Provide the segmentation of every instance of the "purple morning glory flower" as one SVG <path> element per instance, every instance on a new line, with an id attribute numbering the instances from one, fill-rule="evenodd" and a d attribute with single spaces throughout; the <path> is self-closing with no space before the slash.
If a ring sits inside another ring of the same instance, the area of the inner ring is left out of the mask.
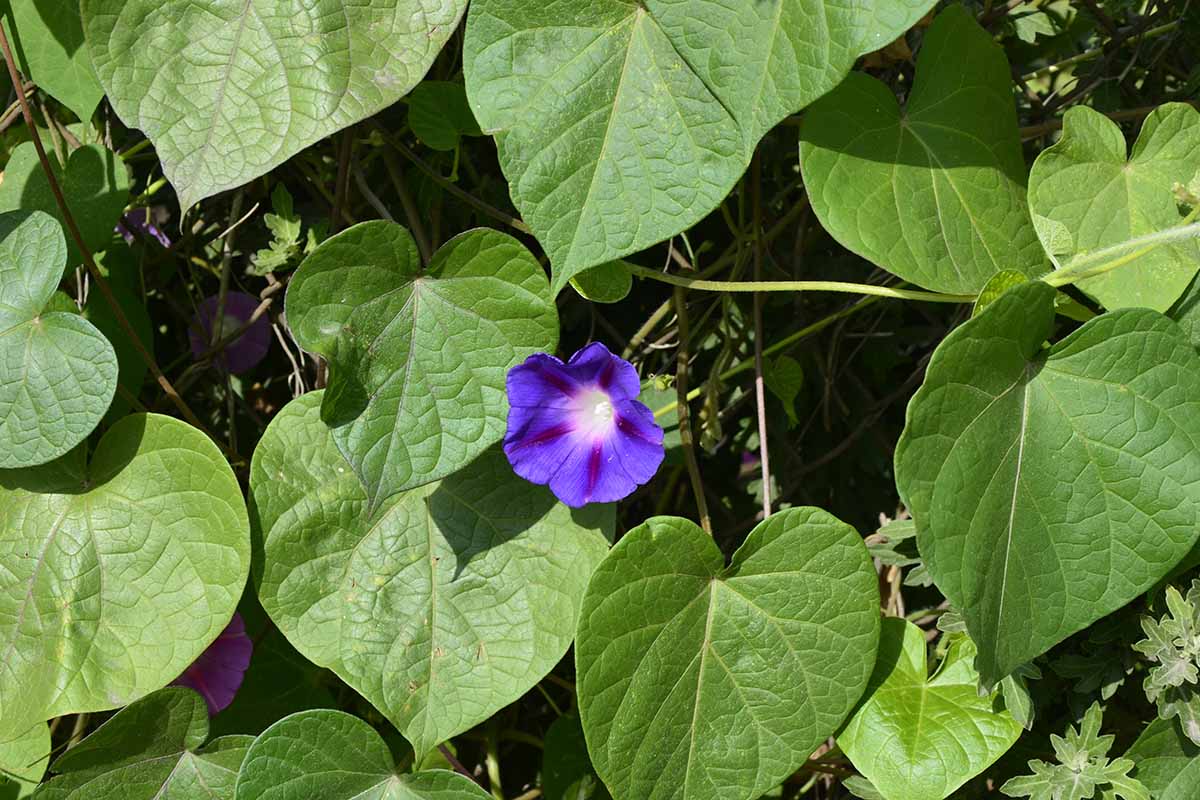
<path id="1" fill-rule="evenodd" d="M 639 378 L 632 364 L 612 354 L 603 344 L 595 341 L 574 354 L 566 364 L 549 354 L 535 354 L 507 373 L 507 393 L 510 406 L 504 450 L 516 473 L 534 483 L 545 485 L 564 503 L 575 508 L 593 502 L 612 502 L 625 498 L 654 475 L 664 458 L 663 431 L 649 409 L 636 399 L 641 391 Z"/>
<path id="2" fill-rule="evenodd" d="M 237 612 L 220 636 L 171 684 L 193 689 L 205 699 L 211 717 L 230 705 L 241 685 L 252 655 L 253 643 L 246 633 L 242 617 Z"/>
<path id="3" fill-rule="evenodd" d="M 222 367 L 235 374 L 247 371 L 259 363 L 265 356 L 269 349 L 271 338 L 270 325 L 265 315 L 259 317 L 238 339 L 228 344 L 222 354 L 215 359 Z M 212 341 L 213 319 L 216 314 L 219 296 L 214 295 L 207 298 L 201 303 L 189 329 L 190 346 L 194 356 L 198 358 L 209 350 Z M 228 292 L 224 309 L 224 318 L 219 326 L 219 339 L 240 329 L 251 317 L 259 305 L 259 299 L 241 292 Z"/>
<path id="4" fill-rule="evenodd" d="M 123 215 L 122 219 L 116 224 L 116 230 L 129 245 L 134 241 L 134 230 L 154 239 L 165 248 L 170 248 L 172 243 L 168 236 L 153 222 L 153 209 L 147 208 L 134 209 Z"/>

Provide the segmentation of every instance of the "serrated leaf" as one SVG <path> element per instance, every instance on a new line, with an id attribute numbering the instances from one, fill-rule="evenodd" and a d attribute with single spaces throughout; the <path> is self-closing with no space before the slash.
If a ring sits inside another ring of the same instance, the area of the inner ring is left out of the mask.
<path id="1" fill-rule="evenodd" d="M 64 194 L 86 245 L 93 253 L 106 249 L 125 206 L 129 201 L 130 182 L 127 167 L 113 152 L 99 145 L 83 145 L 70 153 L 65 169 L 51 153 L 48 159 Z M 66 226 L 32 142 L 25 142 L 15 148 L 4 170 L 3 181 L 0 185 L 0 212 L 20 210 L 45 212 Z M 82 256 L 72 236 L 67 238 L 66 268 L 74 268 L 82 263 Z"/>
<path id="2" fill-rule="evenodd" d="M 38 785 L 45 773 L 51 751 L 51 739 L 48 726 L 43 722 L 38 722 L 8 738 L 0 740 L 0 800 L 15 800 L 29 796 Z"/>
<path id="3" fill-rule="evenodd" d="M 577 692 L 592 763 L 615 797 L 651 800 L 753 800 L 791 775 L 850 712 L 866 684 L 879 635 L 878 588 L 874 569 L 857 532 L 822 510 L 804 507 L 784 510 L 756 526 L 728 566 L 712 538 L 688 520 L 655 516 L 625 535 L 595 572 L 584 599 L 576 645 Z"/>
<path id="4" fill-rule="evenodd" d="M 837 743 L 886 800 L 941 800 L 999 758 L 1019 737 L 1022 727 L 998 702 L 998 694 L 979 696 L 978 677 L 972 664 L 976 649 L 969 638 L 957 637 L 933 677 L 928 674 L 925 637 L 920 629 L 903 619 L 887 618 L 883 621 L 879 653 L 870 682 L 858 707 L 837 736 Z"/>
<path id="5" fill-rule="evenodd" d="M 98 425 L 113 399 L 118 379 L 118 362 L 113 347 L 97 328 L 76 313 L 42 310 L 52 301 L 63 272 L 66 248 L 62 230 L 54 219 L 40 212 L 14 212 L 0 215 L 0 469 L 30 467 L 52 461 L 75 447 Z"/>
<path id="6" fill-rule="evenodd" d="M 1025 201 L 1025 169 L 1011 89 L 1011 73 L 1003 51 L 962 5 L 952 5 L 940 14 L 929 29 L 917 63 L 916 79 L 905 109 L 901 112 L 889 87 L 862 73 L 852 73 L 838 88 L 808 109 L 801 128 L 801 168 L 812 206 L 825 228 L 844 246 L 890 272 L 931 290 L 958 293 L 977 293 L 994 273 L 1010 269 L 1030 276 L 1042 270 L 1043 258 Z"/>
<path id="7" fill-rule="evenodd" d="M 1132 760 L 1136 766 L 1136 777 L 1156 800 L 1193 800 L 1196 786 L 1200 785 L 1200 748 L 1183 736 L 1175 720 L 1156 719 L 1148 725 L 1125 754 L 1125 758 Z"/>
<path id="8" fill-rule="evenodd" d="M 462 136 L 481 136 L 482 132 L 471 111 L 463 84 L 454 82 L 426 80 L 417 85 L 408 99 L 408 121 L 413 134 L 426 145 L 434 150 L 451 151 L 457 147 Z"/>
<path id="9" fill-rule="evenodd" d="M 1062 139 L 1039 155 L 1030 174 L 1029 201 L 1032 212 L 1074 233 L 1074 242 L 1065 255 L 1075 256 L 1178 225 L 1182 220 L 1172 188 L 1176 182 L 1186 183 L 1200 174 L 1200 112 L 1185 103 L 1167 103 L 1149 114 L 1128 159 L 1124 135 L 1116 123 L 1086 106 L 1073 107 L 1065 113 Z M 1134 264 L 1077 282 L 1079 287 L 1108 308 L 1146 307 L 1165 312 L 1179 298 L 1200 267 L 1200 244 L 1192 239 L 1163 245 L 1140 255 Z M 1038 231 L 1048 252 L 1063 254 L 1063 243 L 1053 237 L 1054 227 L 1040 225 Z"/>
<path id="10" fill-rule="evenodd" d="M 52 764 L 51 771 L 59 774 L 36 791 L 34 800 L 233 800 L 238 769 L 253 740 L 251 736 L 230 736 L 208 741 L 208 709 L 203 699 L 191 689 L 172 687 L 160 690 L 124 708 Z"/>
<path id="11" fill-rule="evenodd" d="M 558 662 L 570 644 L 586 581 L 606 551 L 613 525 L 612 506 L 593 506 L 575 512 L 556 502 L 548 490 L 516 477 L 502 454 L 492 449 L 447 479 L 397 494 L 372 512 L 365 490 L 320 418 L 321 392 L 295 399 L 272 421 L 253 457 L 250 483 L 265 566 L 256 579 L 262 605 L 299 652 L 315 663 L 332 669 L 391 721 L 421 756 L 443 741 L 479 723 L 526 692 Z"/>
<path id="12" fill-rule="evenodd" d="M 24 729 L 20 726 L 68 713 L 106 710 L 128 703 L 172 681 L 220 634 L 233 613 L 249 572 L 250 552 L 247 515 L 238 482 L 219 450 L 203 433 L 174 418 L 142 413 L 121 419 L 100 439 L 90 463 L 85 465 L 81 449 L 40 468 L 0 471 L 0 560 L 5 573 L 0 602 L 0 732 Z"/>
<path id="13" fill-rule="evenodd" d="M 391 222 L 376 221 L 359 224 L 322 243 L 303 263 L 292 279 L 285 302 L 288 318 L 299 345 L 330 360 L 330 377 L 321 412 L 343 454 L 362 480 L 374 509 L 389 495 L 435 481 L 463 467 L 503 436 L 507 411 L 506 372 L 534 352 L 555 350 L 558 332 L 557 314 L 541 267 L 525 247 L 511 237 L 491 229 L 476 229 L 456 236 L 439 249 L 424 271 L 409 231 Z"/>
<path id="14" fill-rule="evenodd" d="M 988 687 L 1076 631 L 1119 608 L 1150 587 L 1186 555 L 1196 540 L 1200 507 L 1200 359 L 1174 323 L 1149 309 L 1121 310 L 1095 318 L 1053 347 L 1041 348 L 1054 323 L 1054 290 L 1041 282 L 1018 285 L 945 338 L 932 359 L 923 385 L 911 402 L 895 461 L 898 487 L 918 526 L 918 547 L 939 589 L 964 616 L 980 651 L 975 664 Z"/>
<path id="15" fill-rule="evenodd" d="M 152 142 L 185 211 L 199 201 L 262 175 L 308 146 L 395 103 L 418 83 L 459 23 L 466 0 L 361 0 L 323 0 L 282 6 L 272 0 L 231 3 L 220 0 L 82 0 L 83 26 L 97 73 L 118 116 L 130 127 L 142 130 Z"/>
<path id="16" fill-rule="evenodd" d="M 104 93 L 96 76 L 85 44 L 78 1 L 72 0 L 8 0 L 5 4 L 9 12 L 5 17 L 4 24 L 18 68 L 40 88 L 65 105 L 83 121 L 90 120 Z"/>
<path id="17" fill-rule="evenodd" d="M 272 239 L 266 249 L 261 249 L 254 254 L 249 273 L 260 276 L 284 268 L 301 255 L 301 220 L 294 210 L 293 199 L 283 184 L 279 182 L 271 194 L 273 213 L 264 214 L 263 222 L 272 235 Z"/>
<path id="18" fill-rule="evenodd" d="M 491 796 L 469 778 L 444 770 L 432 770 L 402 775 L 397 773 L 393 757 L 386 743 L 366 722 L 343 712 L 331 710 L 313 710 L 291 715 L 273 725 L 254 741 L 242 765 L 237 786 L 236 800 L 426 800 L 488 800 Z"/>
<path id="19" fill-rule="evenodd" d="M 611 800 L 611 795 L 596 774 L 589 757 L 579 716 L 569 715 L 558 718 L 550 727 L 545 734 L 542 767 L 542 792 L 546 800 Z"/>
<path id="20" fill-rule="evenodd" d="M 716 0 L 602 0 L 576 4 L 530 3 L 519 0 L 475 0 L 463 43 L 467 94 L 482 129 L 494 135 L 514 203 L 551 258 L 555 294 L 579 271 L 643 249 L 690 228 L 720 203 L 744 171 L 759 140 L 773 125 L 836 86 L 857 58 L 900 36 L 934 4 L 929 0 L 891 0 L 850 4 L 828 0 L 736 0 L 727 3 Z"/>

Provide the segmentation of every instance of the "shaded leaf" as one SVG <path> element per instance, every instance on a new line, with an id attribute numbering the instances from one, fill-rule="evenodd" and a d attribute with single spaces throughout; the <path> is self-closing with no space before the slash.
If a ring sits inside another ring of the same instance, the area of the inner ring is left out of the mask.
<path id="1" fill-rule="evenodd" d="M 481 132 L 468 103 L 464 86 L 455 82 L 426 80 L 417 85 L 408 99 L 408 121 L 413 134 L 426 145 L 434 150 L 451 151 L 457 147 L 462 136 L 482 136 Z"/>
<path id="2" fill-rule="evenodd" d="M 546 800 L 611 800 L 611 796 L 592 767 L 579 717 L 574 715 L 559 717 L 550 727 L 545 736 L 542 766 L 542 792 Z"/>
<path id="3" fill-rule="evenodd" d="M 85 122 L 91 118 L 104 93 L 95 74 L 85 42 L 80 17 L 79 3 L 74 0 L 8 0 L 4 23 L 19 70 L 42 89 L 66 106 Z"/>

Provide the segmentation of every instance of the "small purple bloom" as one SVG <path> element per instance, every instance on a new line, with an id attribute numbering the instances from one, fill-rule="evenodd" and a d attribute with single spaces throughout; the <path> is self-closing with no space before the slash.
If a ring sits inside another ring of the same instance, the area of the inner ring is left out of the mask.
<path id="1" fill-rule="evenodd" d="M 193 689 L 203 697 L 208 705 L 210 716 L 215 715 L 230 705 L 241 685 L 252 655 L 253 643 L 246 633 L 243 619 L 236 613 L 221 635 L 171 684 Z"/>
<path id="2" fill-rule="evenodd" d="M 254 367 L 264 358 L 269 349 L 272 331 L 265 315 L 259 317 L 238 339 L 230 343 L 215 361 L 232 373 L 242 373 Z M 259 305 L 259 300 L 251 295 L 238 292 L 227 292 L 223 318 L 219 326 L 218 339 L 225 337 L 241 328 L 251 317 Z M 215 295 L 207 298 L 201 303 L 189 329 L 190 344 L 194 357 L 198 358 L 209 350 L 212 341 L 213 319 L 216 315 L 219 298 Z"/>
<path id="3" fill-rule="evenodd" d="M 149 208 L 134 209 L 123 215 L 122 219 L 116 224 L 116 230 L 128 244 L 133 243 L 135 231 L 154 239 L 165 248 L 170 248 L 172 243 L 169 237 L 153 222 L 153 210 Z"/>
<path id="4" fill-rule="evenodd" d="M 535 354 L 508 372 L 507 391 L 510 408 L 504 450 L 516 473 L 534 483 L 545 485 L 565 504 L 577 508 L 592 502 L 612 502 L 625 498 L 654 475 L 664 458 L 663 431 L 649 409 L 636 399 L 641 391 L 639 378 L 632 364 L 612 354 L 602 343 L 594 342 L 574 354 L 566 364 L 549 354 Z"/>

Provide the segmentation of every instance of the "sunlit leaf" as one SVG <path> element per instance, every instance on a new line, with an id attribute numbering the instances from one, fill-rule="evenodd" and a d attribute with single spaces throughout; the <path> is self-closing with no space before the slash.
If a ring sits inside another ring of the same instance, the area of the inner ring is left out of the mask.
<path id="1" fill-rule="evenodd" d="M 30 795 L 40 782 L 45 772 L 51 751 L 51 739 L 48 727 L 43 721 L 27 727 L 25 731 L 16 733 L 12 738 L 0 738 L 0 800 L 16 800 Z"/>
<path id="2" fill-rule="evenodd" d="M 4 24 L 18 68 L 39 87 L 66 106 L 85 122 L 90 119 L 104 93 L 93 69 L 81 26 L 79 3 L 75 0 L 9 0 L 4 4 L 11 15 L 5 15 Z"/>

